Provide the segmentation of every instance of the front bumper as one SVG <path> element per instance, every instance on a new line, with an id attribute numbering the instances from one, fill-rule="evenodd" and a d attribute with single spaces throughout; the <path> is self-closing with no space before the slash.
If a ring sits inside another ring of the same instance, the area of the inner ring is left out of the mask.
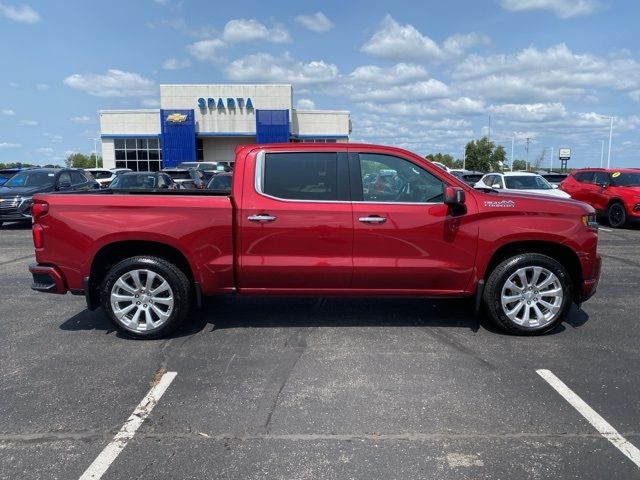
<path id="1" fill-rule="evenodd" d="M 38 264 L 30 264 L 29 270 L 33 277 L 33 281 L 31 288 L 36 291 L 48 293 L 61 294 L 66 294 L 68 290 L 63 274 L 55 266 Z"/>
<path id="2" fill-rule="evenodd" d="M 30 199 L 25 199 L 18 197 L 12 197 L 8 198 L 0 198 L 0 221 L 18 221 L 25 220 L 23 221 L 31 220 L 31 205 L 32 203 Z"/>
<path id="3" fill-rule="evenodd" d="M 600 277 L 601 269 L 601 256 L 596 254 L 594 258 L 593 274 L 592 278 L 583 280 L 582 284 L 582 288 L 580 300 L 582 302 L 586 301 L 593 296 L 596 292 Z"/>

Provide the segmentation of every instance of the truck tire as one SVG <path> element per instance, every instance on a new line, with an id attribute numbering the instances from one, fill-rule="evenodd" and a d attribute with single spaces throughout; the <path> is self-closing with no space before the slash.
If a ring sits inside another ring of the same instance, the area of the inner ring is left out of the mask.
<path id="1" fill-rule="evenodd" d="M 565 267 L 553 258 L 538 253 L 523 253 L 504 260 L 490 273 L 483 295 L 485 307 L 490 317 L 497 326 L 509 333 L 519 335 L 538 335 L 551 331 L 562 321 L 571 305 L 573 296 L 573 286 L 571 278 Z"/>
<path id="2" fill-rule="evenodd" d="M 623 204 L 618 201 L 611 203 L 607 211 L 607 217 L 609 224 L 612 228 L 622 228 L 626 223 L 627 217 L 625 208 Z"/>
<path id="3" fill-rule="evenodd" d="M 165 336 L 178 327 L 185 319 L 189 310 L 191 299 L 191 284 L 184 272 L 173 264 L 161 258 L 150 256 L 136 256 L 121 261 L 109 270 L 100 289 L 101 306 L 115 326 L 122 332 L 134 338 L 149 339 Z"/>

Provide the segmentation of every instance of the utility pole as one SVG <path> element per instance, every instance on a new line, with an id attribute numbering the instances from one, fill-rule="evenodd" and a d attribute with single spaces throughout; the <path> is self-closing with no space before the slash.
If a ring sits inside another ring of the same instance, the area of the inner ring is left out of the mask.
<path id="1" fill-rule="evenodd" d="M 525 138 L 526 144 L 525 148 L 526 152 L 526 171 L 528 171 L 530 170 L 529 161 L 529 145 L 531 142 L 532 138 L 531 137 L 527 137 Z"/>
<path id="2" fill-rule="evenodd" d="M 610 117 L 610 124 L 609 143 L 608 152 L 607 169 L 611 168 L 610 167 L 611 149 L 612 136 L 614 117 L 612 117 L 614 116 Z"/>
<path id="3" fill-rule="evenodd" d="M 514 146 L 515 136 L 512 136 L 511 139 L 511 172 L 513 172 L 514 153 Z"/>

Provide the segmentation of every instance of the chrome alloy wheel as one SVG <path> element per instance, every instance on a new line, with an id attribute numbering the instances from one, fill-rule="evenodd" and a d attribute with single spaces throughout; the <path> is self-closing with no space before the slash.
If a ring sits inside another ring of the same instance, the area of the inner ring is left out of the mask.
<path id="1" fill-rule="evenodd" d="M 113 284 L 110 295 L 110 302 L 113 313 L 118 320 L 125 328 L 135 331 L 148 331 L 160 328 L 170 317 L 174 304 L 174 294 L 168 282 L 158 273 L 145 269 L 139 269 L 126 272 Z"/>
<path id="2" fill-rule="evenodd" d="M 564 295 L 563 289 L 559 279 L 554 273 L 545 268 L 537 266 L 528 266 L 519 269 L 510 276 L 503 286 L 501 294 L 501 302 L 504 313 L 510 320 L 519 325 L 525 327 L 535 328 L 544 326 L 555 320 L 562 307 Z"/>

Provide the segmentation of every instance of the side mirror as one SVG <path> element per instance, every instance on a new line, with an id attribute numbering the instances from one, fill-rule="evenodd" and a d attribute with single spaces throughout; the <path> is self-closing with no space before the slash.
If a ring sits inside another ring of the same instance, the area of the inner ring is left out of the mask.
<path id="1" fill-rule="evenodd" d="M 465 192 L 461 187 L 456 187 L 446 186 L 444 194 L 444 203 L 448 205 L 455 206 L 460 206 L 464 204 L 466 200 Z"/>
<path id="2" fill-rule="evenodd" d="M 66 190 L 70 188 L 71 188 L 71 183 L 68 181 L 58 182 L 58 190 Z"/>
<path id="3" fill-rule="evenodd" d="M 599 184 L 598 184 L 601 188 L 605 189 L 609 187 L 609 183 L 608 182 L 604 182 Z"/>
<path id="4" fill-rule="evenodd" d="M 556 184 L 552 184 L 552 188 L 554 189 L 558 189 L 560 187 Z"/>
<path id="5" fill-rule="evenodd" d="M 502 187 L 501 183 L 495 183 L 492 187 L 492 188 L 497 189 L 501 189 Z"/>

